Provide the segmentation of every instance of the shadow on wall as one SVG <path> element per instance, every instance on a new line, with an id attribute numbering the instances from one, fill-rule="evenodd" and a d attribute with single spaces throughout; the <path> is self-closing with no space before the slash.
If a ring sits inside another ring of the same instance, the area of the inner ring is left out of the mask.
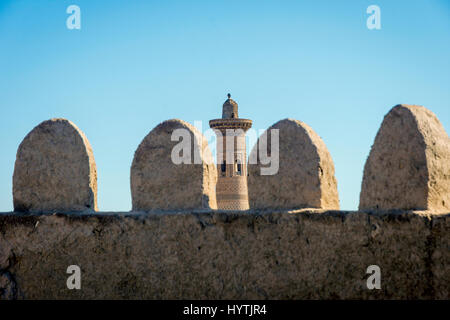
<path id="1" fill-rule="evenodd" d="M 376 137 L 365 166 L 360 197 L 360 210 L 432 210 L 437 213 L 450 210 L 450 140 L 441 123 L 431 111 L 421 106 L 396 105 L 385 117 Z M 85 135 L 71 121 L 64 119 L 51 119 L 41 123 L 26 136 L 18 148 L 13 177 L 13 198 L 15 211 L 36 213 L 97 211 L 97 173 L 92 149 Z M 190 209 L 217 209 L 215 189 L 217 174 L 205 137 L 188 123 L 176 119 L 163 122 L 153 129 L 143 140 L 136 151 L 131 169 L 131 190 L 134 210 L 140 211 Z M 251 208 L 303 208 L 340 209 L 333 161 L 322 139 L 306 124 L 298 120 L 284 119 L 269 127 L 280 130 L 280 147 L 279 172 L 270 176 L 260 176 L 261 162 L 249 166 L 249 196 Z M 192 155 L 201 145 L 202 164 L 178 165 L 171 162 L 170 156 L 174 143 L 171 139 L 171 133 L 178 128 L 188 129 L 192 136 Z M 258 143 L 253 147 L 250 157 L 258 152 Z"/>

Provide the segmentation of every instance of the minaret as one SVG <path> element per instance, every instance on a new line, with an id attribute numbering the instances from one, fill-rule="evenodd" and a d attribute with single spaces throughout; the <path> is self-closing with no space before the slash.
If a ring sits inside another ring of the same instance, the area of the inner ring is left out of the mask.
<path id="1" fill-rule="evenodd" d="M 214 119 L 209 121 L 210 127 L 216 132 L 217 138 L 217 157 L 218 179 L 216 187 L 217 206 L 219 210 L 231 210 L 240 211 L 249 209 L 247 178 L 247 164 L 246 149 L 245 132 L 252 126 L 252 121 L 248 119 L 240 119 L 238 116 L 238 106 L 229 93 L 228 98 L 223 105 L 222 119 Z"/>

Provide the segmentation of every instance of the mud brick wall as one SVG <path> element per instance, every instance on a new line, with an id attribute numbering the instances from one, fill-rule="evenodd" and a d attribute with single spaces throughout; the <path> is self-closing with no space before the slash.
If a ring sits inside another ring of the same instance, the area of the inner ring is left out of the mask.
<path id="1" fill-rule="evenodd" d="M 376 213 L 315 210 L 303 209 L 288 211 L 252 211 L 248 213 L 231 213 L 207 211 L 190 212 L 146 213 L 139 212 L 41 215 L 10 213 L 0 213 L 0 298 L 7 299 L 450 299 L 450 214 L 404 211 Z M 381 267 L 381 290 L 368 290 L 366 284 L 367 279 L 366 268 L 374 264 Z M 78 265 L 81 269 L 81 290 L 69 290 L 65 284 L 69 276 L 66 272 L 68 265 Z"/>

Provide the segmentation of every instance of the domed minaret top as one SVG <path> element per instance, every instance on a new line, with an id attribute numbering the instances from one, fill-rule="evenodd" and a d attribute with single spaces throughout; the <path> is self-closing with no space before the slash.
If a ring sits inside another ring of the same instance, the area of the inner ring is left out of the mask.
<path id="1" fill-rule="evenodd" d="M 240 128 L 246 131 L 246 130 L 250 128 L 252 124 L 252 121 L 248 119 L 242 119 L 238 117 L 238 104 L 231 98 L 231 94 L 227 93 L 228 99 L 224 102 L 222 112 L 222 118 L 218 119 L 214 119 L 209 121 L 210 127 L 214 129 L 218 129 L 222 130 L 229 129 L 236 129 Z"/>
<path id="2" fill-rule="evenodd" d="M 222 119 L 238 118 L 238 105 L 235 101 L 231 99 L 231 96 L 229 92 L 228 95 L 227 93 L 228 99 L 224 102 L 223 106 Z"/>

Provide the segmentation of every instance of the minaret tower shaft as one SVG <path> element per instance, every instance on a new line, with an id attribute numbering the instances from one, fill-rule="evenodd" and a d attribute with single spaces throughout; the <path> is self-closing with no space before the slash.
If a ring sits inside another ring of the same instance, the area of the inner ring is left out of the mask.
<path id="1" fill-rule="evenodd" d="M 241 211 L 249 209 L 248 191 L 247 182 L 247 167 L 246 144 L 245 133 L 252 126 L 252 121 L 248 119 L 240 119 L 238 116 L 238 105 L 231 97 L 228 93 L 228 98 L 223 105 L 222 119 L 214 119 L 209 121 L 210 126 L 215 132 L 217 136 L 217 149 L 216 147 L 217 159 L 218 179 L 216 187 L 217 206 L 219 210 L 230 210 Z"/>

